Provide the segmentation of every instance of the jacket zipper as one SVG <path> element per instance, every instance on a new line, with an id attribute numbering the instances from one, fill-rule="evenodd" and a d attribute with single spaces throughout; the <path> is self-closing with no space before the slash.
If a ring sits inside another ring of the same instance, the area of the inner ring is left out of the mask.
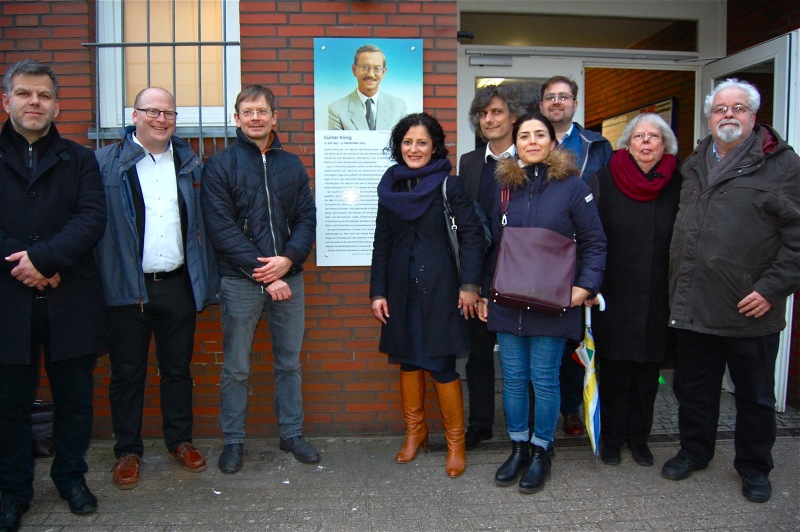
<path id="1" fill-rule="evenodd" d="M 267 162 L 265 153 L 262 153 L 262 165 L 264 177 L 264 182 L 267 198 L 268 216 L 270 229 L 270 233 L 272 238 L 275 257 L 278 255 L 278 244 L 275 236 L 273 214 L 271 206 L 271 196 L 269 186 Z"/>

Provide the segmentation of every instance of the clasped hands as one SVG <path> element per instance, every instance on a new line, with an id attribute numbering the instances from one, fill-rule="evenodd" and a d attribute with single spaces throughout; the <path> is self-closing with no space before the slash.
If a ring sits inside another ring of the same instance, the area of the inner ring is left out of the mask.
<path id="1" fill-rule="evenodd" d="M 35 267 L 28 257 L 27 250 L 13 253 L 4 259 L 8 262 L 17 262 L 17 265 L 12 268 L 11 273 L 16 279 L 27 286 L 35 288 L 42 292 L 48 287 L 55 288 L 60 284 L 61 280 L 59 272 L 49 278 L 44 277 Z"/>
<path id="2" fill-rule="evenodd" d="M 257 260 L 265 265 L 253 269 L 253 278 L 260 283 L 266 286 L 266 291 L 271 297 L 273 301 L 287 301 L 291 299 L 292 294 L 289 285 L 281 278 L 288 272 L 291 267 L 292 263 L 289 258 L 282 256 L 274 256 L 272 257 L 258 257 Z"/>

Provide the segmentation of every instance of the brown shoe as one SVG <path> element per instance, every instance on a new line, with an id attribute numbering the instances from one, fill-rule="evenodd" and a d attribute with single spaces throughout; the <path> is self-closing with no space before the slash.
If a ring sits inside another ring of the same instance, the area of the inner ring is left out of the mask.
<path id="1" fill-rule="evenodd" d="M 563 428 L 564 433 L 569 436 L 579 436 L 584 434 L 585 430 L 584 426 L 579 416 L 573 414 L 569 414 L 564 417 Z"/>
<path id="2" fill-rule="evenodd" d="M 140 463 L 140 457 L 133 454 L 125 454 L 118 459 L 113 471 L 113 480 L 116 486 L 122 490 L 128 490 L 137 487 L 140 479 L 139 467 Z"/>
<path id="3" fill-rule="evenodd" d="M 169 452 L 169 455 L 180 463 L 182 467 L 188 471 L 196 473 L 203 472 L 206 468 L 206 461 L 202 454 L 191 443 L 185 442 Z"/>

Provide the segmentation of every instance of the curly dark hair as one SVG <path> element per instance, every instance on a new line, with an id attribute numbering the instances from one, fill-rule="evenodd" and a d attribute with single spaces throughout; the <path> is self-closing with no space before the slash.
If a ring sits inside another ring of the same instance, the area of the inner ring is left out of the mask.
<path id="1" fill-rule="evenodd" d="M 390 152 L 391 159 L 400 164 L 405 164 L 403 160 L 401 148 L 403 139 L 410 128 L 414 126 L 422 126 L 426 128 L 432 140 L 432 160 L 447 158 L 448 151 L 445 145 L 445 135 L 442 127 L 434 117 L 424 112 L 407 115 L 399 120 L 392 130 L 389 145 L 386 149 Z"/>

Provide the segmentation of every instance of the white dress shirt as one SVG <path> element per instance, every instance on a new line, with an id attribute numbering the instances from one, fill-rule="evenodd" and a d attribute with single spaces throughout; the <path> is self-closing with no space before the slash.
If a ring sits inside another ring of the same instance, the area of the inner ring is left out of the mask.
<path id="1" fill-rule="evenodd" d="M 166 152 L 159 154 L 152 154 L 140 143 L 134 133 L 133 140 L 143 148 L 146 156 L 135 164 L 144 202 L 145 210 L 144 245 L 142 264 L 144 273 L 169 272 L 183 266 L 184 260 L 180 214 L 175 166 L 171 141 Z"/>

